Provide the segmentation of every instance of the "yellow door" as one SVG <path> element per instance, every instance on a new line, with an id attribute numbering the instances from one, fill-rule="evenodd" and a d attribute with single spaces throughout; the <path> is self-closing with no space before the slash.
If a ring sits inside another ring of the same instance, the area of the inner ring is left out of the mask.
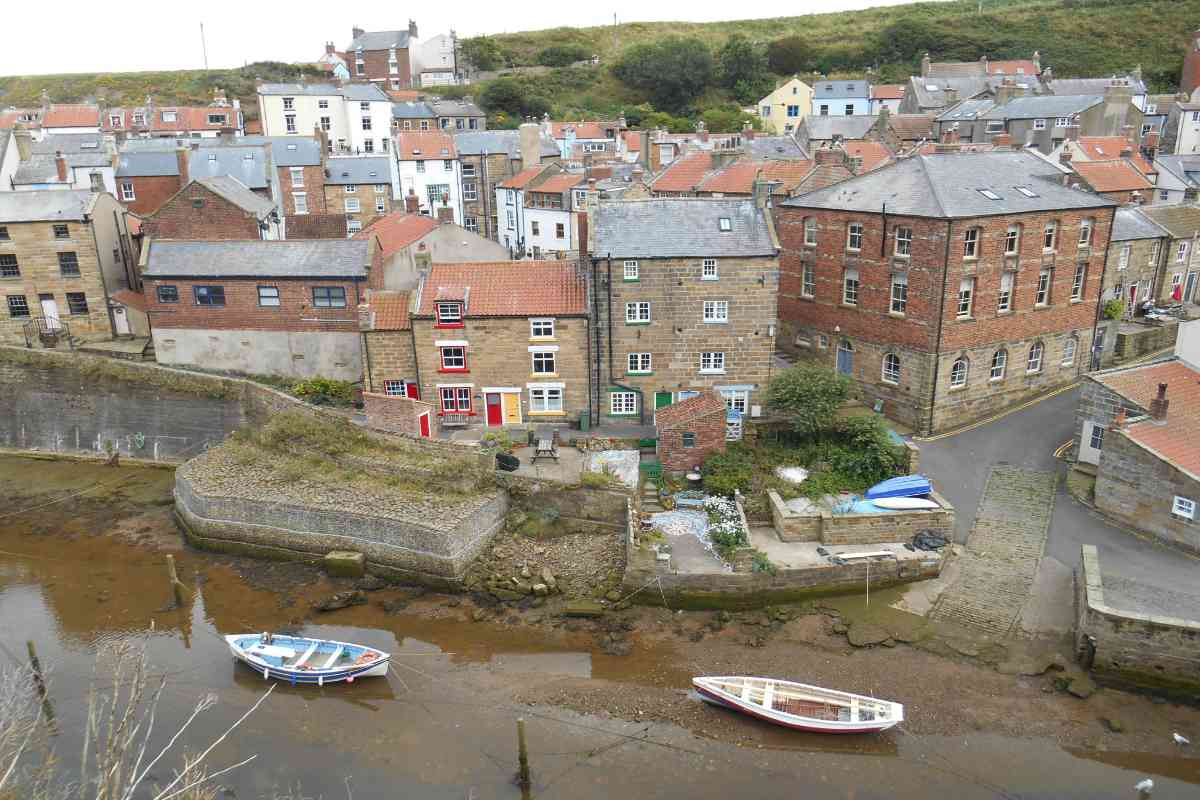
<path id="1" fill-rule="evenodd" d="M 504 424 L 521 424 L 520 395 L 513 393 L 505 393 L 503 396 Z"/>

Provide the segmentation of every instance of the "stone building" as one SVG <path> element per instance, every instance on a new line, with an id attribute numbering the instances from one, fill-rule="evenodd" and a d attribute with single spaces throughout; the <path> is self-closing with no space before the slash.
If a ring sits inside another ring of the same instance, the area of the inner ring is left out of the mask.
<path id="1" fill-rule="evenodd" d="M 152 241 L 144 251 L 142 275 L 158 363 L 186 365 L 231 372 L 305 378 L 317 376 L 356 381 L 362 377 L 357 309 L 364 297 L 368 276 L 379 273 L 379 264 L 373 264 L 370 242 L 343 239 L 303 241 Z"/>
<path id="2" fill-rule="evenodd" d="M 596 311 L 593 354 L 595 418 L 600 421 L 650 424 L 655 409 L 715 388 L 738 413 L 755 415 L 772 370 L 779 275 L 779 246 L 766 204 L 766 184 L 760 184 L 755 199 L 666 198 L 646 200 L 598 201 L 588 214 L 593 292 Z"/>
<path id="3" fill-rule="evenodd" d="M 1200 422 L 1200 320 L 1181 325 L 1174 357 L 1164 362 L 1104 371 L 1086 377 L 1079 405 L 1076 429 L 1076 451 L 1079 462 L 1096 465 L 1095 506 L 1106 515 L 1175 546 L 1200 553 L 1200 531 L 1196 524 L 1200 515 L 1200 450 L 1195 433 Z"/>
<path id="4" fill-rule="evenodd" d="M 485 426 L 489 427 L 536 422 L 565 423 L 589 413 L 588 324 L 587 281 L 576 263 L 561 261 L 434 264 L 417 289 L 413 307 L 411 338 L 416 356 L 415 372 L 398 379 L 419 384 L 418 398 L 434 404 L 440 427 Z"/>
<path id="5" fill-rule="evenodd" d="M 416 356 L 413 344 L 410 305 L 413 293 L 406 291 L 372 290 L 366 303 L 359 306 L 359 329 L 361 337 L 364 391 L 391 397 L 404 397 L 417 398 L 421 392 L 416 377 Z"/>
<path id="6" fill-rule="evenodd" d="M 324 201 L 327 213 L 345 215 L 347 234 L 352 236 L 377 219 L 395 211 L 399 206 L 399 179 L 390 156 L 347 156 L 327 159 L 323 180 Z"/>
<path id="7" fill-rule="evenodd" d="M 228 177 L 194 179 L 142 221 L 143 235 L 150 239 L 201 240 L 280 239 L 280 220 L 274 203 L 252 192 L 235 178 Z"/>
<path id="8" fill-rule="evenodd" d="M 1107 367 L 1111 365 L 1115 354 L 1120 328 L 1124 320 L 1132 319 L 1137 305 L 1154 296 L 1155 288 L 1160 281 L 1163 261 L 1168 251 L 1169 233 L 1143 213 L 1141 208 L 1127 206 L 1116 209 L 1100 294 L 1100 314 L 1092 350 L 1094 367 Z M 1105 313 L 1106 304 L 1112 301 L 1121 301 L 1122 307 L 1119 316 L 1110 320 Z"/>
<path id="9" fill-rule="evenodd" d="M 498 217 L 501 211 L 496 204 L 496 189 L 499 184 L 521 172 L 527 166 L 557 162 L 560 157 L 558 147 L 551 138 L 542 135 L 540 127 L 533 123 L 527 123 L 518 131 L 504 130 L 455 132 L 454 141 L 461 165 L 463 227 L 489 239 L 500 241 Z"/>
<path id="10" fill-rule="evenodd" d="M 1163 276 L 1155 290 L 1154 298 L 1163 303 L 1182 303 L 1193 309 L 1200 301 L 1200 206 L 1189 204 L 1185 205 L 1162 205 L 1143 208 L 1142 213 L 1152 221 L 1168 231 L 1170 235 L 1162 269 Z"/>
<path id="11" fill-rule="evenodd" d="M 1033 153 L 1000 151 L 914 156 L 850 180 L 775 205 L 775 217 L 782 245 L 780 302 L 781 348 L 808 356 L 854 378 L 870 403 L 880 403 L 886 415 L 922 432 L 950 429 L 1074 380 L 1087 366 L 1115 203 L 1046 178 L 1046 162 Z"/>
<path id="12" fill-rule="evenodd" d="M 85 340 L 110 339 L 115 333 L 107 299 L 110 293 L 136 287 L 136 272 L 125 214 L 110 194 L 78 190 L 46 190 L 0 193 L 0 295 L 4 295 L 4 306 L 0 310 L 0 342 L 25 345 L 27 332 L 32 341 L 54 346 L 65 337 Z"/>
<path id="13" fill-rule="evenodd" d="M 725 452 L 727 437 L 726 417 L 730 412 L 723 397 L 714 391 L 709 390 L 660 409 L 655 413 L 655 422 L 658 458 L 664 468 L 671 470 L 685 470 L 698 468 L 710 454 Z"/>

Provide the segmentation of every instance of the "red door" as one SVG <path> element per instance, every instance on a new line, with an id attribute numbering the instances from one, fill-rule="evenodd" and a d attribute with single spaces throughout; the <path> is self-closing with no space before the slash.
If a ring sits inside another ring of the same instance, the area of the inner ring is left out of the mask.
<path id="1" fill-rule="evenodd" d="M 407 397 L 413 399 L 419 399 L 419 386 L 415 383 L 411 382 L 407 382 L 405 386 L 406 394 Z"/>
<path id="2" fill-rule="evenodd" d="M 501 426 L 503 422 L 503 417 L 501 399 L 500 393 L 488 393 L 486 396 L 486 421 L 488 426 Z"/>
<path id="3" fill-rule="evenodd" d="M 431 434 L 430 427 L 430 415 L 428 411 L 419 416 L 419 433 L 421 438 L 430 438 Z"/>

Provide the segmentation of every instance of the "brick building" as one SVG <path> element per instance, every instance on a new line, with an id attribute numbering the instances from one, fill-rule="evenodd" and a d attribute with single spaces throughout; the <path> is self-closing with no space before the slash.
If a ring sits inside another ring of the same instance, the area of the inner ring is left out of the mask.
<path id="1" fill-rule="evenodd" d="M 1161 271 L 1167 253 L 1170 234 L 1136 207 L 1127 206 L 1116 209 L 1101 288 L 1100 303 L 1101 311 L 1093 345 L 1093 368 L 1110 366 L 1115 356 L 1121 321 L 1133 318 L 1137 305 L 1155 296 L 1155 287 L 1161 283 Z M 1122 301 L 1123 309 L 1119 319 L 1107 319 L 1103 313 L 1105 304 L 1114 300 Z"/>
<path id="2" fill-rule="evenodd" d="M 145 237 L 156 240 L 239 240 L 280 238 L 280 222 L 274 203 L 252 192 L 235 178 L 228 177 L 194 179 L 142 221 L 142 230 Z"/>
<path id="3" fill-rule="evenodd" d="M 415 45 L 418 34 L 416 23 L 410 19 L 407 30 L 367 32 L 355 26 L 352 30 L 353 39 L 343 52 L 352 80 L 372 82 L 385 89 L 398 90 L 412 87 L 412 65 L 410 57 L 410 48 Z"/>
<path id="4" fill-rule="evenodd" d="M 328 142 L 319 130 L 311 137 L 265 136 L 248 136 L 240 138 L 239 143 L 247 145 L 269 147 L 271 167 L 276 171 L 273 183 L 280 188 L 277 199 L 282 213 L 289 224 L 293 216 L 318 215 L 327 215 L 324 189 L 325 167 Z"/>
<path id="5" fill-rule="evenodd" d="M 151 241 L 146 250 L 142 275 L 158 362 L 234 372 L 307 378 L 317 376 L 357 381 L 362 375 L 357 313 L 372 266 L 369 242 L 349 240 L 312 241 Z"/>
<path id="6" fill-rule="evenodd" d="M 757 200 L 682 198 L 598 202 L 589 212 L 588 224 L 596 320 L 592 352 L 597 379 L 593 398 L 594 418 L 648 424 L 655 409 L 711 389 L 718 390 L 735 411 L 752 414 L 760 403 L 772 369 L 779 276 L 778 240 L 765 205 L 766 187 L 761 185 Z"/>
<path id="7" fill-rule="evenodd" d="M 0 291 L 4 304 L 0 311 L 0 342 L 25 345 L 27 331 L 32 342 L 42 338 L 48 345 L 68 336 L 86 340 L 112 338 L 114 330 L 107 299 L 110 293 L 129 288 L 134 284 L 132 251 L 124 214 L 110 194 L 77 190 L 46 190 L 0 193 Z"/>
<path id="8" fill-rule="evenodd" d="M 671 470 L 684 470 L 698 468 L 708 456 L 725 450 L 727 429 L 726 420 L 729 410 L 723 397 L 714 391 L 708 390 L 698 395 L 659 409 L 654 417 L 657 437 L 657 455 L 664 468 Z"/>
<path id="9" fill-rule="evenodd" d="M 435 264 L 416 292 L 411 335 L 416 355 L 415 375 L 401 377 L 419 383 L 419 399 L 434 403 L 440 426 L 498 426 L 531 422 L 567 423 L 589 412 L 588 327 L 587 281 L 574 262 L 551 261 Z"/>
<path id="10" fill-rule="evenodd" d="M 387 396 L 417 398 L 420 394 L 420 387 L 416 377 L 416 355 L 413 342 L 410 305 L 413 293 L 406 291 L 372 290 L 366 303 L 359 306 L 359 328 L 362 348 L 363 380 L 364 391 Z"/>
<path id="11" fill-rule="evenodd" d="M 151 214 L 194 178 L 234 177 L 250 190 L 265 198 L 272 198 L 276 186 L 269 149 L 266 145 L 229 144 L 218 141 L 193 140 L 185 145 L 177 145 L 172 139 L 126 141 L 118 154 L 115 175 L 117 198 L 128 210 L 140 215 Z"/>
<path id="12" fill-rule="evenodd" d="M 1087 367 L 1115 203 L 1046 178 L 1046 162 L 1032 153 L 1000 151 L 914 156 L 875 171 L 776 205 L 776 221 L 783 249 L 780 299 L 781 347 L 808 355 L 854 378 L 868 402 L 880 402 L 886 415 L 922 432 L 950 429 L 1073 380 Z"/>
<path id="13" fill-rule="evenodd" d="M 496 187 L 502 182 L 520 173 L 528 162 L 529 166 L 557 162 L 560 153 L 552 139 L 542 136 L 538 126 L 530 124 L 520 131 L 504 130 L 456 132 L 454 139 L 461 166 L 463 226 L 493 240 L 500 241 L 498 215 L 501 210 L 496 205 Z"/>

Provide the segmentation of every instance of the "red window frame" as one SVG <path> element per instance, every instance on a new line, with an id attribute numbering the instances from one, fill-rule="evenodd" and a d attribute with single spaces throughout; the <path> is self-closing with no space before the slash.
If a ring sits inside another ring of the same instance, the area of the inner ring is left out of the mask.
<path id="1" fill-rule="evenodd" d="M 435 303 L 435 328 L 460 328 L 464 327 L 465 323 L 463 319 L 463 304 L 458 302 L 442 302 L 440 301 Z M 452 307 L 457 309 L 457 319 L 447 321 L 443 319 L 442 314 L 443 307 Z"/>
<path id="2" fill-rule="evenodd" d="M 472 387 L 442 387 L 439 391 L 441 410 L 438 414 L 457 413 L 474 414 L 472 406 Z"/>
<path id="3" fill-rule="evenodd" d="M 446 373 L 465 373 L 469 371 L 467 356 L 467 348 L 464 346 L 445 346 L 439 348 L 439 372 Z M 461 351 L 462 366 L 446 366 L 446 359 L 447 351 Z"/>

